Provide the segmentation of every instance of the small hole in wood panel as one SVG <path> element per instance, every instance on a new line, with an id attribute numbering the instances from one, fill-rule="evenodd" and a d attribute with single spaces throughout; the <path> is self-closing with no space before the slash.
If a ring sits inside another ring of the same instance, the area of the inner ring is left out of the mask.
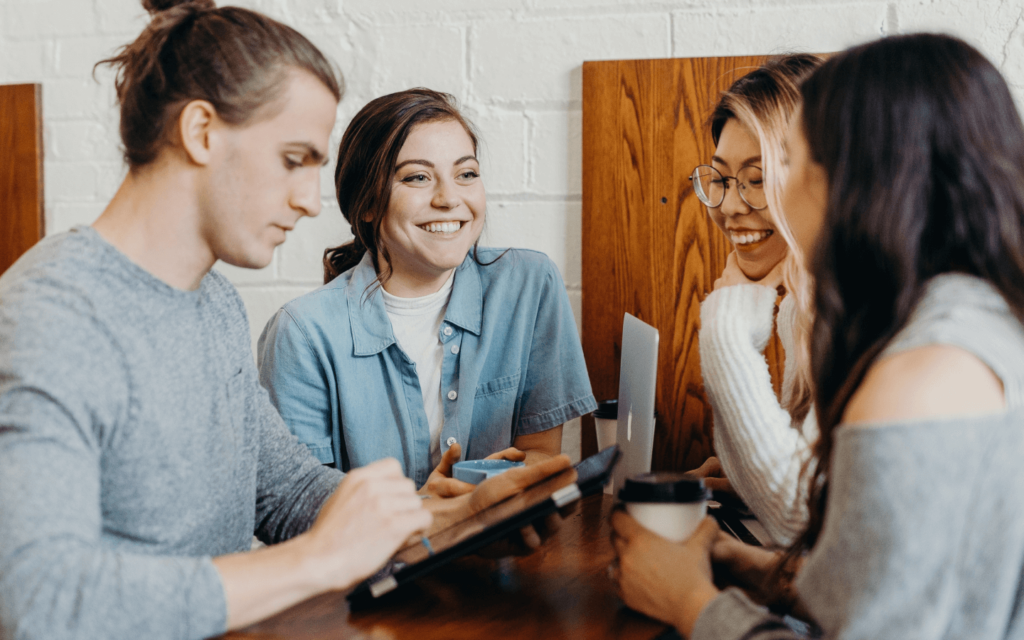
<path id="1" fill-rule="evenodd" d="M 661 200 L 662 204 L 666 204 L 668 202 L 666 197 L 662 197 Z"/>

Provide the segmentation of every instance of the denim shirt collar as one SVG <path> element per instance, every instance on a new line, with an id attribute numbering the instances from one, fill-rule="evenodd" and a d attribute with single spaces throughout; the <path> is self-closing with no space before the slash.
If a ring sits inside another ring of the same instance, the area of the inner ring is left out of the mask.
<path id="1" fill-rule="evenodd" d="M 348 310 L 353 342 L 353 355 L 358 356 L 369 356 L 378 354 L 396 342 L 379 287 L 366 297 L 366 289 L 375 283 L 377 275 L 368 251 L 353 270 L 347 286 Z M 462 265 L 457 268 L 445 317 L 445 321 L 479 336 L 481 331 L 483 298 L 479 266 L 468 254 Z"/>

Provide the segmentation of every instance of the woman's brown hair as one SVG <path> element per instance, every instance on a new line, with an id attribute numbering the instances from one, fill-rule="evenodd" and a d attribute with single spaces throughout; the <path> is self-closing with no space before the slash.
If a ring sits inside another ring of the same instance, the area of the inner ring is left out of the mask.
<path id="1" fill-rule="evenodd" d="M 456 121 L 463 126 L 477 151 L 478 139 L 471 125 L 458 110 L 453 96 L 424 88 L 415 88 L 380 97 L 370 102 L 352 119 L 341 140 L 335 177 L 337 199 L 343 216 L 350 224 L 354 241 L 325 250 L 323 259 L 325 284 L 358 264 L 368 250 L 382 286 L 390 276 L 390 257 L 380 231 L 389 207 L 393 179 L 398 156 L 410 132 L 416 125 L 429 122 Z M 382 257 L 385 263 L 383 271 L 377 257 Z"/>
<path id="2" fill-rule="evenodd" d="M 135 41 L 121 48 L 114 57 L 98 62 L 97 66 L 107 64 L 116 69 L 115 85 L 120 106 L 120 131 L 126 163 L 133 169 L 150 164 L 169 141 L 169 136 L 183 107 L 193 100 L 205 100 L 213 105 L 219 117 L 231 125 L 244 125 L 264 107 L 274 104 L 283 91 L 289 70 L 299 69 L 314 75 L 339 101 L 343 90 L 340 76 L 325 57 L 309 40 L 293 29 L 254 11 L 235 7 L 217 8 L 212 0 L 143 0 L 142 5 L 152 16 L 150 23 Z"/>
<path id="3" fill-rule="evenodd" d="M 881 352 L 907 323 L 931 278 L 944 273 L 965 273 L 985 280 L 1000 293 L 1017 319 L 1024 323 L 1024 128 L 1009 88 L 997 69 L 978 51 L 959 39 L 929 33 L 888 37 L 838 54 L 811 75 L 801 87 L 803 106 L 801 126 L 813 160 L 826 171 L 829 197 L 822 231 L 810 260 L 815 287 L 812 362 L 820 436 L 814 450 L 816 461 L 809 483 L 809 529 L 790 551 L 791 558 L 814 546 L 823 527 L 835 437 L 850 399 Z"/>

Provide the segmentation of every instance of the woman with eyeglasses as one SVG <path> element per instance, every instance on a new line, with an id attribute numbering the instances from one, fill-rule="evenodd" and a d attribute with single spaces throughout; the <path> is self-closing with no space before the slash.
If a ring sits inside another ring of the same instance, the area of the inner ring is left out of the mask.
<path id="1" fill-rule="evenodd" d="M 717 456 L 698 469 L 698 475 L 718 473 L 718 462 L 728 481 L 708 478 L 710 486 L 729 485 L 747 503 L 777 545 L 790 544 L 807 520 L 799 484 L 800 472 L 817 433 L 806 380 L 806 366 L 798 355 L 800 310 L 796 300 L 805 286 L 802 271 L 787 256 L 788 227 L 777 213 L 783 139 L 788 121 L 798 102 L 798 82 L 822 62 L 816 56 L 801 54 L 775 58 L 735 82 L 722 96 L 710 118 L 711 135 L 716 147 L 710 165 L 697 166 L 691 177 L 692 187 L 713 220 L 735 247 L 713 292 L 702 302 L 699 340 L 703 380 L 714 412 L 714 445 Z M 763 353 L 772 334 L 777 312 L 778 333 L 786 354 L 782 402 L 776 397 Z M 776 305 L 783 288 L 783 271 L 796 295 L 787 295 Z"/>
<path id="2" fill-rule="evenodd" d="M 820 431 L 811 468 L 808 528 L 784 556 L 780 572 L 796 572 L 791 596 L 828 639 L 949 638 L 995 639 L 1024 637 L 1024 517 L 1019 496 L 1024 494 L 1024 267 L 1024 128 L 1008 87 L 996 68 L 970 45 L 949 36 L 918 34 L 890 37 L 848 50 L 829 59 L 801 85 L 802 104 L 786 137 L 789 171 L 783 194 L 785 215 L 814 280 L 813 377 Z M 612 519 L 620 592 L 628 605 L 673 624 L 689 639 L 786 640 L 800 636 L 737 588 L 719 592 L 712 580 L 712 566 L 727 548 L 742 544 L 725 539 L 709 518 L 686 543 L 673 544 L 645 530 L 623 512 Z M 773 553 L 751 551 L 748 567 L 770 565 Z M 746 582 L 750 593 L 764 586 Z"/>

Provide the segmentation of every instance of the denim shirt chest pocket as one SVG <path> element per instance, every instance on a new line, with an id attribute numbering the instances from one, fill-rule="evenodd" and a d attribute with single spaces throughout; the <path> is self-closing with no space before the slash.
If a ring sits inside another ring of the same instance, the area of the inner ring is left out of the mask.
<path id="1" fill-rule="evenodd" d="M 521 371 L 518 369 L 514 372 L 477 385 L 474 399 L 472 424 L 474 436 L 492 436 L 501 433 L 506 439 L 505 443 L 493 443 L 492 446 L 500 445 L 497 450 L 510 446 L 513 421 L 517 407 L 518 393 Z"/>

